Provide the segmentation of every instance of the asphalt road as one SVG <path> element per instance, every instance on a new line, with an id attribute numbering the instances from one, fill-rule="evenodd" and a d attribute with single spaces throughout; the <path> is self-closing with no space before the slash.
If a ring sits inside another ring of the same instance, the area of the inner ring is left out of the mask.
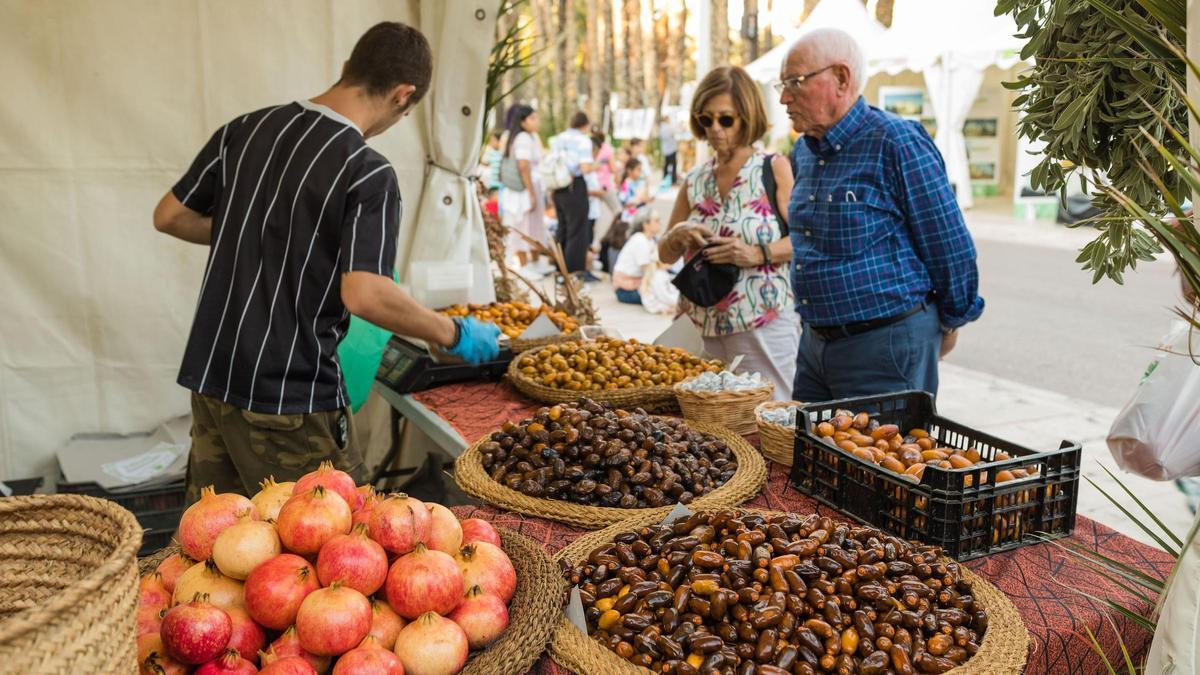
<path id="1" fill-rule="evenodd" d="M 1175 316 L 1170 310 L 1178 301 L 1178 283 L 1172 263 L 1162 261 L 1138 267 L 1138 272 L 1126 275 L 1124 286 L 1105 280 L 1092 286 L 1091 274 L 1080 270 L 1073 250 L 977 239 L 982 294 L 987 305 L 981 319 L 961 331 L 958 345 L 946 361 L 1102 405 L 1121 407 L 1128 399 L 1152 357 L 1152 350 Z"/>

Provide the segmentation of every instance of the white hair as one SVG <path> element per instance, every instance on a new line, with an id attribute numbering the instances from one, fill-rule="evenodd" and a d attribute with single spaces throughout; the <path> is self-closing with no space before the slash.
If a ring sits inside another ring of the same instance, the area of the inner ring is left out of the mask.
<path id="1" fill-rule="evenodd" d="M 789 51 L 789 55 L 802 47 L 808 51 L 813 66 L 821 67 L 840 63 L 846 65 L 850 72 L 852 88 L 856 96 L 862 93 L 866 85 L 865 60 L 862 50 L 855 39 L 845 31 L 834 28 L 819 28 L 806 33 L 795 42 Z"/>

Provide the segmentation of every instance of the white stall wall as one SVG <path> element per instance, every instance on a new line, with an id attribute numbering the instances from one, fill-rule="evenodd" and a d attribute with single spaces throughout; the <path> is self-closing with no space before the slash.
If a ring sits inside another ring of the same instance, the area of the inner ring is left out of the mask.
<path id="1" fill-rule="evenodd" d="M 334 81 L 358 36 L 376 22 L 390 19 L 421 26 L 420 0 L 124 0 L 120 2 L 0 0 L 0 78 L 8 92 L 0 101 L 0 395 L 0 479 L 52 474 L 55 450 L 74 433 L 85 431 L 137 432 L 188 409 L 188 393 L 174 382 L 192 316 L 206 250 L 156 233 L 150 223 L 154 204 L 183 172 L 212 131 L 239 113 L 318 94 Z M 411 246 L 426 167 L 429 102 L 371 144 L 388 157 L 396 170 L 406 202 L 400 240 Z M 453 31 L 475 34 L 484 60 L 491 41 L 497 0 L 469 3 L 486 11 L 486 19 L 457 23 Z M 435 69 L 486 68 L 479 55 L 465 54 L 468 63 L 435 63 Z M 481 108 L 482 88 L 464 101 Z M 460 14 L 466 0 L 448 0 Z M 462 123 L 479 127 L 477 112 Z M 462 78 L 466 88 L 483 78 Z M 437 51 L 438 37 L 427 32 Z M 475 255 L 458 249 L 453 256 Z"/>

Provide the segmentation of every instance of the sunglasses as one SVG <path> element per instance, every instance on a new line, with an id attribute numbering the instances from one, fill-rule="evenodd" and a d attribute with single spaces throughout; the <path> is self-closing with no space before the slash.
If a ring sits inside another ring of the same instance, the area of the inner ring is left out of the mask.
<path id="1" fill-rule="evenodd" d="M 708 129 L 712 127 L 714 122 L 727 129 L 732 127 L 737 119 L 735 115 L 726 114 L 715 116 L 705 113 L 696 115 L 696 120 L 703 128 Z"/>

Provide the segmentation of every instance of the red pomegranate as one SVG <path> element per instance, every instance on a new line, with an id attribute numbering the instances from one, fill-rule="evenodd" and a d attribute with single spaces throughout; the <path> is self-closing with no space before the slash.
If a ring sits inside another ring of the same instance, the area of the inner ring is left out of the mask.
<path id="1" fill-rule="evenodd" d="M 169 653 L 181 662 L 196 665 L 215 659 L 225 651 L 232 631 L 231 619 L 224 611 L 208 602 L 207 597 L 199 595 L 189 603 L 174 606 L 164 616 L 160 634 L 164 645 Z"/>
<path id="2" fill-rule="evenodd" d="M 368 635 L 358 646 L 339 657 L 333 671 L 333 675 L 406 675 L 403 664 L 398 656 L 388 649 L 382 646 L 375 637 Z"/>
<path id="3" fill-rule="evenodd" d="M 279 483 L 275 482 L 273 476 L 269 476 L 260 482 L 260 491 L 253 496 L 251 500 L 258 510 L 261 520 L 277 520 L 279 511 L 283 505 L 293 494 L 295 482 L 285 482 Z"/>
<path id="4" fill-rule="evenodd" d="M 335 581 L 331 586 L 314 591 L 303 601 L 296 619 L 296 630 L 302 649 L 317 655 L 332 656 L 342 654 L 354 648 L 369 632 L 372 617 L 370 604 L 366 597 L 358 591 Z"/>
<path id="5" fill-rule="evenodd" d="M 494 527 L 489 523 L 476 517 L 461 521 L 460 525 L 463 533 L 462 542 L 463 545 L 478 541 L 483 541 L 497 546 L 501 546 L 501 541 L 498 533 Z"/>
<path id="6" fill-rule="evenodd" d="M 253 664 L 245 659 L 235 650 L 229 649 L 220 657 L 201 666 L 195 671 L 193 675 L 253 675 L 259 672 Z"/>
<path id="7" fill-rule="evenodd" d="M 393 649 L 397 635 L 406 623 L 385 601 L 377 598 L 372 598 L 372 623 L 368 636 L 374 636 L 385 649 Z"/>
<path id="8" fill-rule="evenodd" d="M 230 608 L 225 610 L 231 619 L 232 629 L 231 635 L 227 648 L 235 650 L 246 660 L 252 663 L 258 663 L 258 652 L 263 649 L 266 643 L 266 636 L 263 628 L 256 623 L 244 609 L 238 608 Z"/>
<path id="9" fill-rule="evenodd" d="M 298 494 L 309 491 L 319 485 L 337 494 L 343 498 L 352 511 L 361 507 L 364 497 L 358 490 L 352 477 L 345 472 L 335 468 L 332 462 L 326 461 L 321 463 L 317 469 L 304 475 L 296 481 L 294 492 Z"/>
<path id="10" fill-rule="evenodd" d="M 280 554 L 282 549 L 279 537 L 272 522 L 253 520 L 249 519 L 248 514 L 243 513 L 239 517 L 239 522 L 225 529 L 214 541 L 212 558 L 223 574 L 233 579 L 244 580 L 257 565 Z"/>
<path id="11" fill-rule="evenodd" d="M 328 672 L 332 659 L 330 656 L 319 656 L 306 651 L 301 647 L 295 626 L 291 626 L 275 640 L 267 651 L 272 657 L 279 658 L 293 656 L 301 658 L 309 664 L 320 673 Z M 268 662 L 268 657 L 263 655 L 264 664 Z"/>
<path id="12" fill-rule="evenodd" d="M 196 560 L 204 560 L 211 557 L 213 544 L 216 538 L 224 529 L 237 523 L 237 514 L 248 509 L 253 520 L 259 518 L 257 509 L 247 497 L 233 493 L 216 494 L 214 487 L 210 485 L 201 489 L 201 498 L 184 512 L 178 528 L 177 535 L 183 550 L 188 556 Z"/>
<path id="13" fill-rule="evenodd" d="M 386 553 L 380 544 L 366 537 L 366 526 L 358 525 L 349 535 L 337 535 L 326 543 L 319 552 L 316 568 L 321 584 L 327 586 L 340 579 L 343 584 L 368 596 L 373 594 L 382 587 L 388 573 L 388 562 Z"/>
<path id="14" fill-rule="evenodd" d="M 183 552 L 173 554 L 162 561 L 159 565 L 156 570 L 161 576 L 162 583 L 169 593 L 173 593 L 177 579 L 181 575 L 188 569 L 195 565 L 196 561 L 184 554 Z"/>
<path id="15" fill-rule="evenodd" d="M 150 634 L 158 635 L 161 627 L 162 618 L 167 609 L 165 606 L 161 608 L 150 606 L 139 607 L 137 614 L 137 623 L 136 634 L 139 636 Z"/>
<path id="16" fill-rule="evenodd" d="M 469 646 L 467 637 L 456 623 L 433 612 L 427 612 L 405 627 L 398 636 L 395 651 L 404 665 L 406 675 L 452 675 L 460 671 L 468 658 Z"/>
<path id="17" fill-rule="evenodd" d="M 363 487 L 372 490 L 369 494 L 364 496 L 364 501 L 361 507 L 352 513 L 352 526 L 356 526 L 362 524 L 369 527 L 371 517 L 377 504 L 383 501 L 383 497 L 374 491 L 372 487 L 368 485 Z"/>
<path id="18" fill-rule="evenodd" d="M 283 656 L 270 660 L 266 654 L 263 658 L 264 664 L 263 669 L 259 671 L 259 675 L 318 675 L 318 671 L 309 663 L 299 656 Z"/>
<path id="19" fill-rule="evenodd" d="M 283 630 L 294 623 L 299 608 L 306 596 L 320 587 L 315 570 L 305 559 L 293 554 L 285 553 L 261 564 L 252 571 L 246 581 L 244 593 L 246 610 L 257 623 L 268 629 Z"/>
<path id="20" fill-rule="evenodd" d="M 275 526 L 286 550 L 303 555 L 316 554 L 324 544 L 336 535 L 349 533 L 351 524 L 351 511 L 345 500 L 335 492 L 319 485 L 306 492 L 296 492 L 281 509 Z"/>
<path id="21" fill-rule="evenodd" d="M 139 585 L 139 608 L 154 607 L 159 609 L 167 607 L 171 604 L 171 592 L 166 589 L 163 583 L 161 573 L 153 572 L 141 578 Z"/>
<path id="22" fill-rule="evenodd" d="M 479 585 L 487 592 L 497 595 L 506 605 L 511 599 L 516 589 L 516 573 L 511 561 L 505 552 L 497 546 L 483 542 L 476 542 L 463 546 L 456 557 L 462 571 L 466 587 Z"/>
<path id="23" fill-rule="evenodd" d="M 456 516 L 447 508 L 440 504 L 433 503 L 428 505 L 431 519 L 429 535 L 425 543 L 428 548 L 441 551 L 453 556 L 460 548 L 462 541 L 462 529 Z"/>
<path id="24" fill-rule="evenodd" d="M 369 536 L 382 545 L 389 553 L 404 554 L 412 550 L 417 544 L 425 541 L 429 535 L 430 523 L 430 513 L 423 503 L 402 493 L 396 493 L 376 504 L 373 510 L 369 528 Z"/>
<path id="25" fill-rule="evenodd" d="M 412 620 L 429 611 L 444 615 L 453 610 L 463 598 L 465 589 L 462 571 L 451 556 L 443 552 L 427 549 L 424 544 L 418 543 L 414 551 L 397 559 L 390 569 L 385 586 L 388 603 L 402 617 Z"/>
<path id="26" fill-rule="evenodd" d="M 448 617 L 459 625 L 467 636 L 471 649 L 481 649 L 487 646 L 500 636 L 509 624 L 509 612 L 504 602 L 494 594 L 486 593 L 480 586 L 473 586 L 467 593 L 462 603 Z"/>
<path id="27" fill-rule="evenodd" d="M 197 594 L 208 594 L 211 604 L 223 608 L 244 606 L 242 582 L 223 575 L 212 560 L 197 563 L 182 574 L 176 582 L 173 597 L 174 604 L 180 604 L 189 601 Z"/>

